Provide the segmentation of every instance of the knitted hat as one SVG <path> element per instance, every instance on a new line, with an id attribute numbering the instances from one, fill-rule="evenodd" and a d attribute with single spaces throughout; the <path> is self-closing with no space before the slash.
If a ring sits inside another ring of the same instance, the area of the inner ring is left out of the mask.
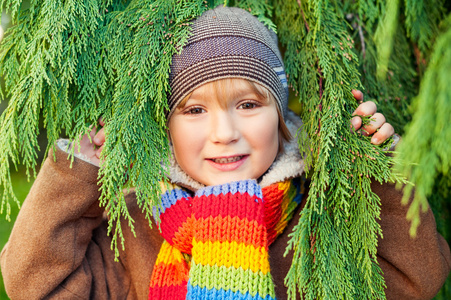
<path id="1" fill-rule="evenodd" d="M 287 82 L 282 59 L 278 46 L 277 35 L 263 25 L 258 19 L 243 9 L 231 7 L 225 7 L 221 5 L 214 9 L 206 11 L 192 23 L 192 34 L 181 53 L 173 56 L 169 81 L 172 93 L 168 96 L 169 111 L 167 115 L 168 120 L 179 103 L 196 88 L 206 83 L 225 78 L 243 78 L 257 83 L 268 89 L 274 97 L 283 116 L 287 113 L 288 91 Z"/>

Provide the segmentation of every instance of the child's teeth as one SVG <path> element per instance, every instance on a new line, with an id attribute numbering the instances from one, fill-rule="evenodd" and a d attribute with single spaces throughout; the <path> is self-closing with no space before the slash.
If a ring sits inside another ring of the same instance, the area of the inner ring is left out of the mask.
<path id="1" fill-rule="evenodd" d="M 241 156 L 238 156 L 234 157 L 224 158 L 214 159 L 214 162 L 221 164 L 230 163 L 235 162 L 241 159 L 243 157 Z"/>

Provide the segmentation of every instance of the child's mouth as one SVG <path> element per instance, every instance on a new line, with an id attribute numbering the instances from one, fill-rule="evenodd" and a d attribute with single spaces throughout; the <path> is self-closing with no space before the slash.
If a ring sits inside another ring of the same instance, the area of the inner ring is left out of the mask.
<path id="1" fill-rule="evenodd" d="M 216 163 L 221 164 L 226 164 L 236 162 L 240 160 L 244 157 L 242 154 L 241 156 L 237 156 L 224 158 L 212 158 L 211 160 Z"/>
<path id="2" fill-rule="evenodd" d="M 249 156 L 250 155 L 236 155 L 238 156 L 221 157 L 215 158 L 211 158 L 207 159 L 207 161 L 211 166 L 220 171 L 224 171 L 227 172 L 232 171 L 237 169 L 242 165 L 243 165 Z"/>

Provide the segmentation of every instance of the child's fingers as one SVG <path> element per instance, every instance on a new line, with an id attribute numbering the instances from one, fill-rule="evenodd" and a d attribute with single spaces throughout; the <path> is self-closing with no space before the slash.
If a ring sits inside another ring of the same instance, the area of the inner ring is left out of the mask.
<path id="1" fill-rule="evenodd" d="M 101 153 L 104 147 L 104 145 L 103 145 L 95 151 L 95 156 L 99 159 L 100 159 Z"/>
<path id="2" fill-rule="evenodd" d="M 370 123 L 364 126 L 363 129 L 362 134 L 366 135 L 370 135 L 372 134 L 386 122 L 386 120 L 383 114 L 379 113 L 376 113 L 371 117 L 370 122 Z"/>
<path id="3" fill-rule="evenodd" d="M 99 123 L 102 127 L 106 125 L 105 124 L 103 119 L 102 116 L 99 120 Z"/>
<path id="4" fill-rule="evenodd" d="M 102 129 L 100 129 L 94 137 L 93 139 L 94 143 L 98 146 L 102 146 L 104 144 L 105 140 L 105 131 L 103 127 Z"/>
<path id="5" fill-rule="evenodd" d="M 371 115 L 375 114 L 377 110 L 377 107 L 375 103 L 371 101 L 367 101 L 359 105 L 352 115 L 368 116 Z"/>
<path id="6" fill-rule="evenodd" d="M 361 127 L 362 123 L 362 119 L 360 117 L 356 116 L 351 119 L 352 128 L 353 126 L 354 130 L 358 130 Z"/>
<path id="7" fill-rule="evenodd" d="M 75 148 L 75 153 L 83 153 L 87 151 L 89 151 L 89 149 L 93 148 L 92 142 L 91 142 L 95 134 L 96 130 L 94 127 L 90 132 L 89 134 L 86 134 L 81 137 L 80 144 L 80 149 L 77 145 Z"/>
<path id="8" fill-rule="evenodd" d="M 368 101 L 364 103 L 361 103 L 353 113 L 353 115 L 367 116 L 372 115 L 376 112 L 377 108 L 375 103 L 371 101 Z M 362 121 L 360 117 L 354 117 L 351 119 L 351 123 L 355 130 L 359 129 L 362 125 Z M 357 100 L 362 99 L 363 99 L 363 95 L 360 91 L 354 90 L 352 91 L 354 96 Z"/>
<path id="9" fill-rule="evenodd" d="M 371 140 L 371 143 L 377 145 L 381 144 L 382 143 L 389 138 L 394 134 L 394 129 L 392 125 L 388 123 L 384 123 L 379 129 L 373 136 Z"/>
<path id="10" fill-rule="evenodd" d="M 363 101 L 363 93 L 359 90 L 353 90 L 351 91 L 354 97 L 357 101 Z"/>

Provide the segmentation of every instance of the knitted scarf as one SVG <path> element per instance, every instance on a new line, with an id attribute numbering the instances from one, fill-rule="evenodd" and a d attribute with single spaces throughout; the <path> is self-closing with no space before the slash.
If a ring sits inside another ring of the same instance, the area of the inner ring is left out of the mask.
<path id="1" fill-rule="evenodd" d="M 154 267 L 150 282 L 149 299 L 254 299 L 275 299 L 274 285 L 271 277 L 268 256 L 268 247 L 284 229 L 291 218 L 296 207 L 302 199 L 303 182 L 299 177 L 262 188 L 253 180 L 239 181 L 221 185 L 202 188 L 193 195 L 175 185 L 165 184 L 167 190 L 162 193 L 162 206 L 160 210 L 160 218 L 157 222 L 164 240 Z"/>

